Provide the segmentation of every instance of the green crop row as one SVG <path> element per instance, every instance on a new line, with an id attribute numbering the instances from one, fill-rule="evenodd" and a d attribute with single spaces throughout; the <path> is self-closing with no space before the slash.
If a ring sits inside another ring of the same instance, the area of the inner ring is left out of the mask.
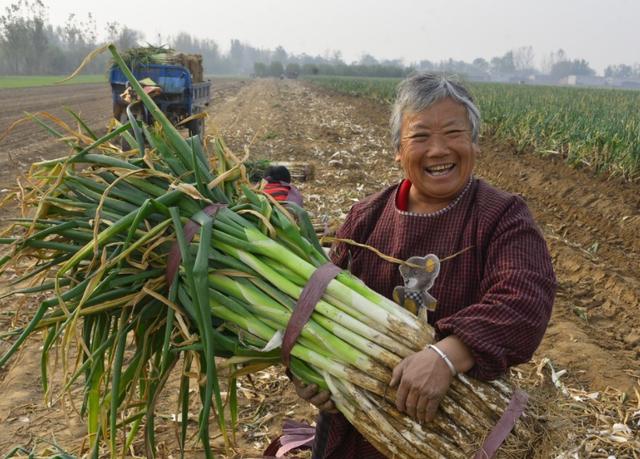
<path id="1" fill-rule="evenodd" d="M 0 76 L 0 89 L 13 88 L 19 88 L 45 86 L 49 86 L 59 84 L 67 76 L 63 75 L 26 76 Z M 67 81 L 61 84 L 73 84 L 96 83 L 106 83 L 106 76 L 102 74 L 96 75 L 80 75 L 71 80 Z"/>
<path id="2" fill-rule="evenodd" d="M 640 179 L 640 91 L 604 89 L 514 85 L 487 83 L 474 83 L 468 85 L 478 104 L 482 114 L 484 136 L 512 145 L 517 152 L 534 151 L 543 155 L 560 155 L 573 165 L 587 166 L 595 171 L 613 175 L 621 175 L 630 180 Z M 319 77 L 311 79 L 315 83 L 342 92 L 358 95 L 366 95 L 382 102 L 391 102 L 399 79 L 369 78 Z"/>

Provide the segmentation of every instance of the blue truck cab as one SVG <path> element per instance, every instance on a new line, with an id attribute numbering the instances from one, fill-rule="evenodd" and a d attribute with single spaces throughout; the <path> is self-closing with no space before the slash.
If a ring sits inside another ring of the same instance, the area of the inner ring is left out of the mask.
<path id="1" fill-rule="evenodd" d="M 191 74 L 187 68 L 179 65 L 151 64 L 137 65 L 132 71 L 138 81 L 148 77 L 155 82 L 162 90 L 160 94 L 154 97 L 154 101 L 168 118 L 175 125 L 190 116 L 202 112 L 209 105 L 211 97 L 211 81 L 193 83 Z M 112 91 L 114 117 L 120 121 L 125 121 L 127 103 L 120 97 L 125 91 L 128 81 L 123 72 L 116 66 L 112 66 L 109 72 L 109 80 Z M 191 135 L 203 135 L 204 119 L 199 119 L 185 123 Z M 153 121 L 151 116 L 142 104 L 136 104 L 136 116 L 149 125 Z"/>

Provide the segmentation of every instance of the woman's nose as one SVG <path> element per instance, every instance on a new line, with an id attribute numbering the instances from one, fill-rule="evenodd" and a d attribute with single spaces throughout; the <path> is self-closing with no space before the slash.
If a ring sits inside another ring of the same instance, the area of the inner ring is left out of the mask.
<path id="1" fill-rule="evenodd" d="M 440 135 L 431 135 L 427 143 L 427 154 L 431 156 L 435 156 L 448 153 L 448 145 L 445 137 Z"/>

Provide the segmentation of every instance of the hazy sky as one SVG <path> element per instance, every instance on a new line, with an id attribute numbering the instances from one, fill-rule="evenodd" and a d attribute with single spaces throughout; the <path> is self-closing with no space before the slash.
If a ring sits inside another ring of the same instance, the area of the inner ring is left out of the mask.
<path id="1" fill-rule="evenodd" d="M 379 58 L 403 58 L 406 63 L 423 59 L 439 61 L 448 57 L 469 61 L 477 57 L 490 58 L 521 46 L 533 46 L 537 65 L 551 52 L 562 47 L 570 58 L 584 58 L 600 73 L 609 64 L 640 63 L 640 49 L 638 37 L 640 14 L 640 0 L 483 0 L 397 0 L 382 2 L 358 0 L 229 0 L 225 1 L 163 0 L 146 1 L 132 0 L 43 0 L 49 8 L 49 19 L 54 24 L 62 24 L 71 12 L 85 18 L 87 12 L 93 12 L 100 32 L 104 30 L 106 22 L 114 20 L 144 32 L 147 41 L 156 43 L 158 34 L 165 36 L 186 31 L 198 36 L 214 39 L 224 50 L 233 37 L 257 47 L 273 48 L 281 44 L 287 51 L 295 53 L 323 54 L 331 50 L 341 50 L 345 61 L 357 60 L 364 52 Z M 0 0 L 1 10 L 13 0 Z"/>

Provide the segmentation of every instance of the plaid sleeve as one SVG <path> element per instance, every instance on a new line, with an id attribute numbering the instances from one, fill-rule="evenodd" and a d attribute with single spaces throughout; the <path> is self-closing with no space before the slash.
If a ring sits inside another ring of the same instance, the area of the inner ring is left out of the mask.
<path id="1" fill-rule="evenodd" d="M 357 242 L 363 243 L 367 243 L 367 239 L 376 226 L 377 218 L 384 210 L 386 205 L 393 196 L 398 185 L 397 184 L 389 187 L 379 192 L 369 196 L 354 204 L 349 211 L 344 222 L 337 232 L 336 237 L 343 239 L 351 239 Z M 356 256 L 364 250 L 356 246 L 338 242 L 333 243 L 329 256 L 332 262 L 343 269 L 348 269 L 352 256 Z"/>
<path id="2" fill-rule="evenodd" d="M 476 364 L 469 372 L 470 376 L 487 380 L 494 379 L 505 373 L 508 367 L 528 361 L 540 343 L 549 321 L 555 294 L 556 282 L 547 246 L 526 205 L 522 199 L 516 198 L 499 220 L 487 246 L 483 275 L 480 286 L 480 301 L 438 321 L 435 326 L 441 336 L 455 335 L 470 347 Z"/>

